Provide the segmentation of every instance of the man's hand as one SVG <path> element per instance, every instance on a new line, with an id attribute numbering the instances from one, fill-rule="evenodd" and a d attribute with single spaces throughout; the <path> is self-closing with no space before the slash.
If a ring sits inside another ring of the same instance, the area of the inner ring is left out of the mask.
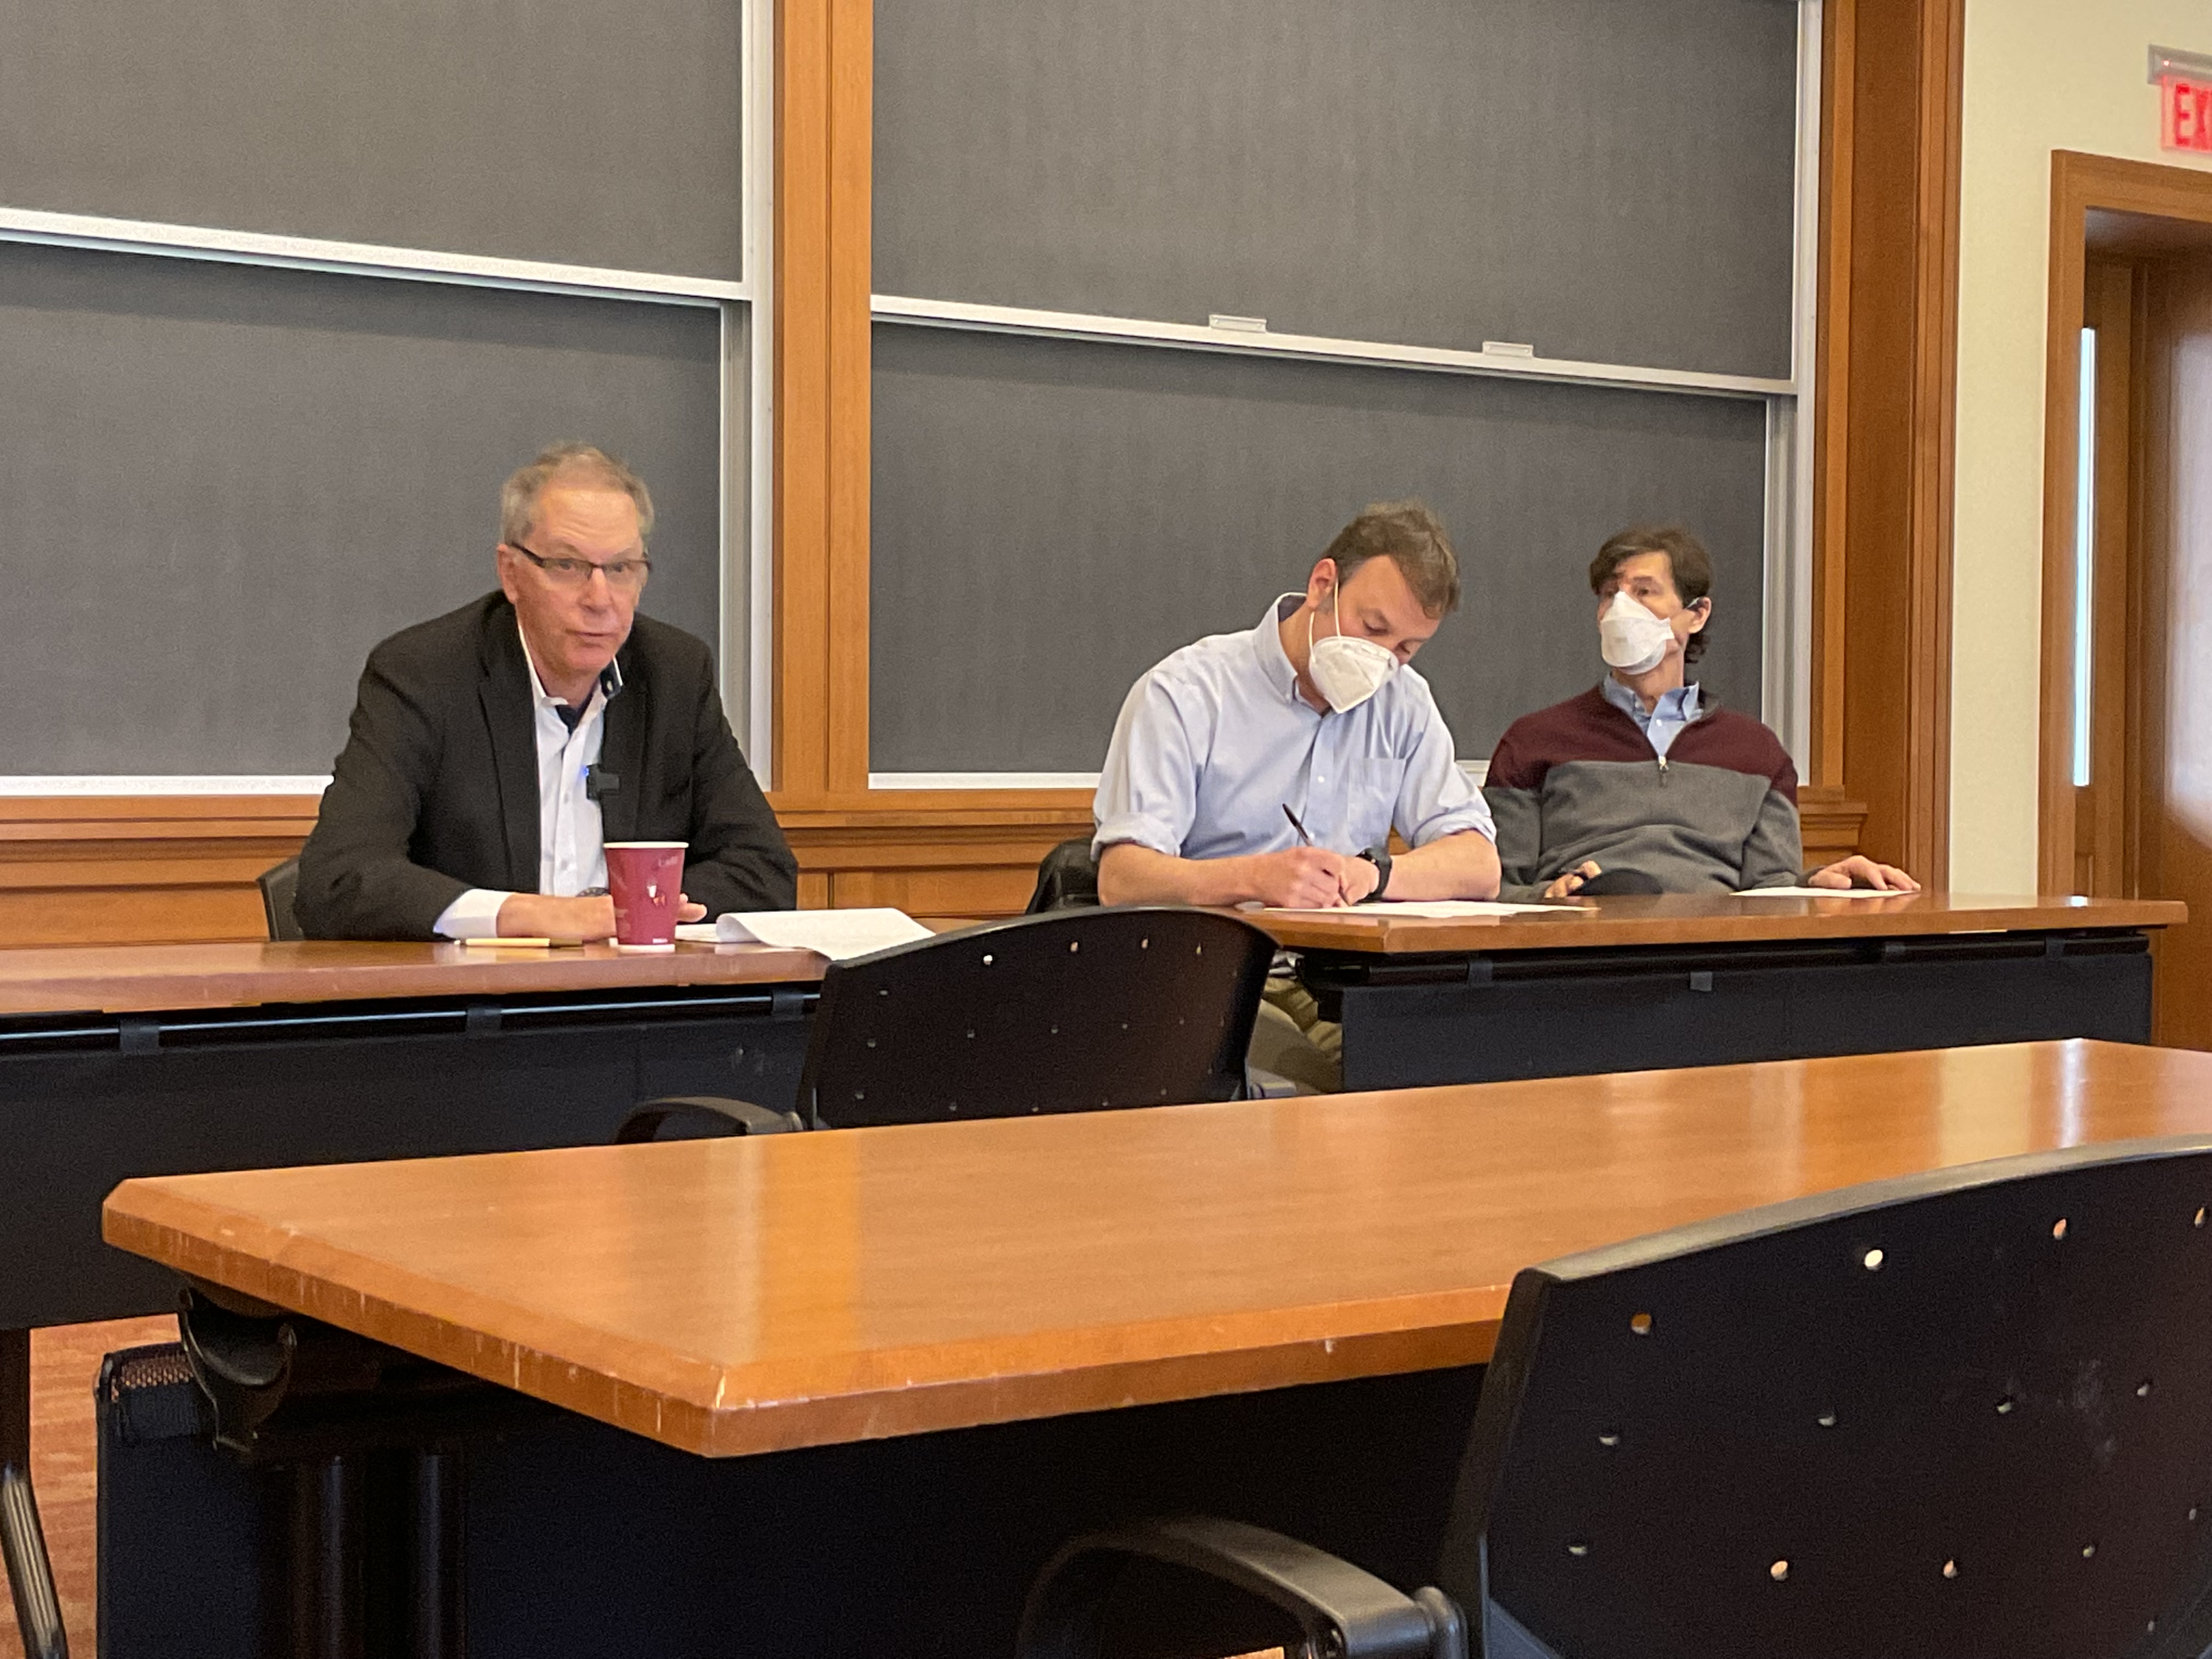
<path id="1" fill-rule="evenodd" d="M 616 930 L 613 901 L 610 895 L 567 897 L 515 893 L 501 904 L 497 918 L 498 932 L 501 937 L 542 937 L 562 940 L 599 941 L 611 937 Z M 678 918 L 684 923 L 703 919 L 705 908 L 679 897 Z"/>
<path id="2" fill-rule="evenodd" d="M 1853 855 L 1816 871 L 1807 878 L 1807 885 L 1838 890 L 1861 887 L 1884 891 L 1916 892 L 1921 889 L 1917 881 L 1900 869 L 1877 862 L 1862 855 Z"/>
<path id="3" fill-rule="evenodd" d="M 1300 847 L 1277 853 L 1253 856 L 1249 864 L 1252 887 L 1262 902 L 1274 908 L 1334 908 L 1352 903 L 1373 891 L 1379 875 L 1375 867 L 1362 859 L 1315 847 Z"/>
<path id="4" fill-rule="evenodd" d="M 1595 860 L 1586 860 L 1582 865 L 1554 878 L 1543 890 L 1542 896 L 1547 900 L 1574 896 L 1588 879 L 1601 874 L 1601 868 Z"/>
<path id="5" fill-rule="evenodd" d="M 612 897 L 606 896 L 565 897 L 519 893 L 509 896 L 500 907 L 496 923 L 501 937 L 538 936 L 561 940 L 599 940 L 611 936 L 615 925 Z"/>
<path id="6" fill-rule="evenodd" d="M 1346 905 L 1356 905 L 1364 901 L 1374 893 L 1381 880 L 1380 868 L 1369 860 L 1355 854 L 1346 859 L 1340 882 Z"/>

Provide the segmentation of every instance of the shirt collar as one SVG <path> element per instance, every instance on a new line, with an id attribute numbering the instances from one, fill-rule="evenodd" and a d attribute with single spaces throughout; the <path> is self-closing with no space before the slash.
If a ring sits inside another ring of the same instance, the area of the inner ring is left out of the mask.
<path id="1" fill-rule="evenodd" d="M 529 674 L 535 706 L 540 709 L 551 709 L 566 705 L 563 700 L 553 697 L 544 686 L 518 618 L 518 635 Z M 610 702 L 623 688 L 623 680 L 617 659 L 611 659 L 597 678 L 596 696 Z M 592 705 L 587 702 L 586 713 Z"/>
<path id="2" fill-rule="evenodd" d="M 1284 594 L 1272 603 L 1251 635 L 1256 659 L 1263 675 L 1276 692 L 1285 699 L 1304 704 L 1297 690 L 1296 672 L 1282 646 L 1279 625 L 1303 602 L 1301 595 Z"/>
<path id="3" fill-rule="evenodd" d="M 1640 723 L 1650 718 L 1668 718 L 1689 723 L 1698 717 L 1700 700 L 1698 683 L 1692 682 L 1662 693 L 1651 712 L 1647 715 L 1637 694 L 1609 672 L 1601 683 L 1601 692 L 1607 701 Z"/>

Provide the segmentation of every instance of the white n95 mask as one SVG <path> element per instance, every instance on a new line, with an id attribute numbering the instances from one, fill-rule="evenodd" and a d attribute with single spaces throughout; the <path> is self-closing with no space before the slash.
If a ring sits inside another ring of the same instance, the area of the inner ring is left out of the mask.
<path id="1" fill-rule="evenodd" d="M 1316 640 L 1313 634 L 1313 617 L 1309 617 L 1309 675 L 1335 712 L 1346 713 L 1370 698 L 1401 665 L 1395 653 L 1370 640 L 1346 636 L 1339 631 Z"/>
<path id="2" fill-rule="evenodd" d="M 1609 666 L 1632 675 L 1647 672 L 1661 665 L 1674 635 L 1669 622 L 1655 615 L 1625 592 L 1617 591 L 1599 621 L 1603 659 Z"/>

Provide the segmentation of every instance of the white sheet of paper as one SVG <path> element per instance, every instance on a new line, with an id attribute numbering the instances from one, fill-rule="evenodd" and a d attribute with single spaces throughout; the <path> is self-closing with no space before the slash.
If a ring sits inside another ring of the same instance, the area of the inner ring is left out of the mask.
<path id="1" fill-rule="evenodd" d="M 1765 897 L 1875 898 L 1899 896 L 1897 892 L 1861 888 L 1835 889 L 1798 886 L 1783 886 L 1738 890 L 1734 896 L 1743 897 Z"/>
<path id="2" fill-rule="evenodd" d="M 1382 901 L 1354 906 L 1319 908 L 1274 907 L 1276 913 L 1299 914 L 1371 915 L 1378 919 L 1401 918 L 1441 919 L 1504 916 L 1523 914 L 1561 912 L 1579 913 L 1587 907 L 1478 901 Z"/>
<path id="3" fill-rule="evenodd" d="M 834 961 L 842 961 L 896 945 L 931 939 L 933 933 L 900 909 L 888 908 L 725 914 L 714 922 L 678 926 L 678 939 L 707 943 L 757 943 L 813 951 Z"/>

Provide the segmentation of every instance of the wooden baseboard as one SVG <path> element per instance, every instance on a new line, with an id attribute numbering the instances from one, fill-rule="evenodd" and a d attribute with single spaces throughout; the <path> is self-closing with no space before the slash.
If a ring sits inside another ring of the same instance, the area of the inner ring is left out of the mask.
<path id="1" fill-rule="evenodd" d="M 1808 867 L 1816 867 L 1859 852 L 1868 808 L 1864 803 L 1847 799 L 1839 787 L 1807 787 L 1800 790 L 1799 801 L 1804 854 Z"/>
<path id="2" fill-rule="evenodd" d="M 312 796 L 0 799 L 0 945 L 256 939 L 264 933 L 255 877 L 298 850 L 314 819 Z M 1057 843 L 1089 832 L 1089 792 L 1071 791 L 933 792 L 839 798 L 776 798 L 778 814 L 800 864 L 800 904 L 812 908 L 890 904 L 919 916 L 983 919 L 1019 914 L 1030 896 L 1040 859 Z M 1808 863 L 1820 864 L 1856 851 L 1867 809 L 1835 789 L 1805 789 L 1800 797 Z"/>
<path id="3" fill-rule="evenodd" d="M 895 906 L 918 916 L 983 919 L 1018 914 L 1030 900 L 1039 861 L 1054 846 L 1091 830 L 1091 793 L 1071 791 L 990 792 L 988 799 L 963 798 L 961 792 L 917 792 L 889 805 L 875 802 L 777 802 L 779 817 L 801 866 L 802 906 Z"/>
<path id="4" fill-rule="evenodd" d="M 246 940 L 264 936 L 257 875 L 298 851 L 314 820 L 314 797 L 201 797 L 131 798 L 40 797 L 0 799 L 0 945 Z M 1090 829 L 1089 793 L 1060 790 L 981 800 L 930 793 L 884 807 L 844 799 L 776 803 L 800 867 L 800 903 L 808 906 L 894 905 L 921 916 L 983 918 L 1018 914 L 1029 900 L 1038 862 L 1051 847 Z"/>
<path id="5" fill-rule="evenodd" d="M 295 853 L 315 820 L 316 799 L 311 796 L 206 796 L 199 797 L 49 797 L 0 799 L 0 945 L 253 939 L 264 936 L 263 912 L 255 881 L 258 873 Z"/>

